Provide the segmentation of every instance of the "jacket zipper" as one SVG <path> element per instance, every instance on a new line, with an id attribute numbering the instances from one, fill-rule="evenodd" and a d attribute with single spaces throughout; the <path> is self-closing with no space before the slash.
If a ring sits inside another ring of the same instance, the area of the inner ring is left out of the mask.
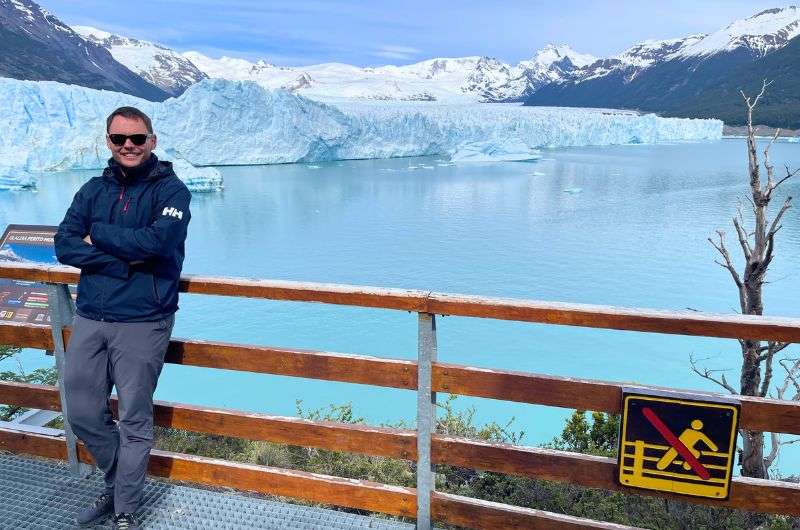
<path id="1" fill-rule="evenodd" d="M 152 276 L 153 285 L 153 289 L 156 302 L 160 309 L 161 302 L 159 294 L 157 288 L 156 277 L 154 273 Z"/>
<path id="2" fill-rule="evenodd" d="M 103 287 L 101 290 L 101 313 L 100 320 L 101 322 L 105 320 L 105 294 L 107 286 L 107 282 L 104 276 L 101 281 L 102 281 Z M 123 199 L 127 190 L 127 186 L 123 185 L 117 202 L 121 202 Z M 127 212 L 129 201 L 130 203 L 130 196 L 125 203 L 122 210 L 123 214 Z M 109 220 L 110 223 L 114 223 L 113 207 L 112 209 Z"/>
<path id="3" fill-rule="evenodd" d="M 122 214 L 124 214 L 127 212 L 130 201 L 130 197 L 128 197 L 125 202 L 122 209 Z M 121 201 L 123 200 L 127 187 L 123 186 L 118 200 Z"/>

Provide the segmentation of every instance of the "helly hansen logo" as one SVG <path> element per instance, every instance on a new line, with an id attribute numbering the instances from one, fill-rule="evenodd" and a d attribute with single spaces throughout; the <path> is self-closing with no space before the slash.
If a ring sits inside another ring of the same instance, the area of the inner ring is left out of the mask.
<path id="1" fill-rule="evenodd" d="M 179 210 L 174 207 L 165 207 L 162 212 L 162 215 L 167 216 L 171 216 L 176 218 L 180 220 L 182 220 L 183 212 Z"/>

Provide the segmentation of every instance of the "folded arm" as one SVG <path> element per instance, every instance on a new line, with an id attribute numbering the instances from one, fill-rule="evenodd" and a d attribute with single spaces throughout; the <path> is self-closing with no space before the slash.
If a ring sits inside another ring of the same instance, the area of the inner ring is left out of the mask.
<path id="1" fill-rule="evenodd" d="M 55 251 L 59 262 L 89 272 L 97 273 L 120 278 L 127 278 L 129 273 L 129 266 L 127 262 L 107 253 L 85 241 L 84 237 L 89 233 L 89 206 L 82 187 L 75 196 L 60 225 L 55 236 Z"/>
<path id="2" fill-rule="evenodd" d="M 183 186 L 156 202 L 156 219 L 151 225 L 141 228 L 127 228 L 105 223 L 93 223 L 89 235 L 93 245 L 105 252 L 127 262 L 145 261 L 163 257 L 170 257 L 178 246 L 185 241 L 190 217 L 189 205 L 191 200 L 191 193 Z"/>

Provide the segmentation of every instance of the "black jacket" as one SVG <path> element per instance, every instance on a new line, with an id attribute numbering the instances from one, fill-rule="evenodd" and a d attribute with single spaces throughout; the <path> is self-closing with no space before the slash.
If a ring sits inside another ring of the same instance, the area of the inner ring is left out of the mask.
<path id="1" fill-rule="evenodd" d="M 100 177 L 92 178 L 77 192 L 55 236 L 55 250 L 59 262 L 82 269 L 78 288 L 77 313 L 88 319 L 113 322 L 137 322 L 161 320 L 178 310 L 178 285 L 184 258 L 184 247 L 190 215 L 189 207 L 191 194 L 183 182 L 175 175 L 170 162 L 161 162 L 152 154 L 148 160 L 124 176 L 119 165 L 112 158 Z M 90 234 L 92 246 L 82 240 Z"/>

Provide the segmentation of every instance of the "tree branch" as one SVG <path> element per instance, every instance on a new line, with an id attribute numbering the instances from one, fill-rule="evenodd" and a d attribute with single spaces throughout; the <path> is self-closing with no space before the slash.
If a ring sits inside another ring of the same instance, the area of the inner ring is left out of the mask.
<path id="1" fill-rule="evenodd" d="M 774 354 L 778 353 L 793 343 L 777 342 L 769 342 L 767 345 L 759 348 L 759 351 L 768 351 L 772 349 Z M 767 358 L 766 354 L 759 356 L 758 362 L 761 362 Z"/>
<path id="2" fill-rule="evenodd" d="M 762 79 L 762 87 L 759 93 L 751 104 L 749 97 L 745 96 L 744 92 L 740 90 L 740 92 L 745 99 L 749 109 L 751 110 L 757 106 L 759 100 L 765 93 L 767 88 L 772 84 L 774 80 L 767 81 L 766 79 Z"/>
<path id="3" fill-rule="evenodd" d="M 791 197 L 787 197 L 778 213 L 771 224 L 766 236 L 766 242 L 767 244 L 763 259 L 757 268 L 757 272 L 764 275 L 773 258 L 774 244 L 774 236 L 782 226 L 779 222 L 787 210 L 791 208 Z"/>
<path id="4" fill-rule="evenodd" d="M 767 181 L 765 189 L 765 195 L 768 200 L 772 190 L 774 189 L 773 183 L 774 167 L 769 160 L 769 151 L 780 133 L 781 129 L 777 128 L 773 136 L 763 152 L 764 156 L 764 166 L 767 172 Z"/>
<path id="5" fill-rule="evenodd" d="M 785 399 L 785 393 L 788 389 L 790 384 L 794 387 L 795 394 L 789 401 L 800 401 L 800 359 L 781 359 L 779 362 L 786 372 L 786 376 L 783 384 L 777 390 L 777 398 L 783 400 Z"/>
<path id="6" fill-rule="evenodd" d="M 707 368 L 703 368 L 703 370 L 698 369 L 696 362 L 692 355 L 690 355 L 690 364 L 693 371 L 698 375 L 703 378 L 713 382 L 720 386 L 732 394 L 737 394 L 738 392 L 728 383 L 724 374 L 724 370 L 721 369 L 717 370 L 710 370 Z M 712 374 L 716 372 L 721 373 L 721 379 L 716 379 Z M 707 359 L 709 358 L 701 360 L 704 361 L 709 360 Z"/>
<path id="7" fill-rule="evenodd" d="M 773 220 L 770 226 L 767 237 L 772 237 L 777 231 L 780 227 L 780 222 L 782 218 L 786 211 L 792 207 L 792 196 L 787 196 L 783 204 Z"/>
<path id="8" fill-rule="evenodd" d="M 798 174 L 800 171 L 800 167 L 792 171 L 787 164 L 785 167 L 787 174 L 776 183 L 772 186 L 768 193 L 770 194 L 782 183 Z"/>
<path id="9" fill-rule="evenodd" d="M 755 204 L 750 196 L 745 196 L 745 200 L 750 204 L 752 210 L 755 212 L 756 208 Z"/>
<path id="10" fill-rule="evenodd" d="M 770 433 L 771 443 L 771 448 L 770 452 L 764 459 L 765 467 L 768 469 L 773 463 L 777 457 L 779 453 L 781 445 L 779 433 Z"/>
<path id="11" fill-rule="evenodd" d="M 748 162 L 751 190 L 755 196 L 761 195 L 758 157 L 757 152 L 754 127 L 753 129 L 752 116 L 753 110 L 757 105 L 761 97 L 765 94 L 766 90 L 773 82 L 763 79 L 761 89 L 757 96 L 753 100 L 745 94 L 743 90 L 739 90 L 747 107 L 747 140 Z"/>
<path id="12" fill-rule="evenodd" d="M 740 204 L 738 208 L 738 217 L 733 217 L 733 223 L 737 233 L 738 239 L 744 255 L 746 259 L 750 259 L 752 252 L 749 243 L 747 234 L 743 228 L 744 222 Z"/>
<path id="13" fill-rule="evenodd" d="M 710 237 L 708 240 L 712 245 L 721 255 L 725 261 L 724 263 L 714 260 L 717 264 L 728 270 L 739 291 L 740 307 L 742 312 L 745 312 L 746 308 L 746 294 L 744 289 L 744 285 L 733 263 L 730 255 L 725 245 L 724 238 L 725 234 L 724 231 L 718 230 L 717 233 L 719 237 L 719 244 L 715 243 Z"/>
<path id="14" fill-rule="evenodd" d="M 786 347 L 789 343 L 782 343 L 769 341 L 768 348 L 763 357 L 763 361 L 765 364 L 765 373 L 759 393 L 761 397 L 766 397 L 773 374 L 773 363 L 774 355 Z M 757 361 L 760 363 L 762 358 L 760 355 Z"/>

